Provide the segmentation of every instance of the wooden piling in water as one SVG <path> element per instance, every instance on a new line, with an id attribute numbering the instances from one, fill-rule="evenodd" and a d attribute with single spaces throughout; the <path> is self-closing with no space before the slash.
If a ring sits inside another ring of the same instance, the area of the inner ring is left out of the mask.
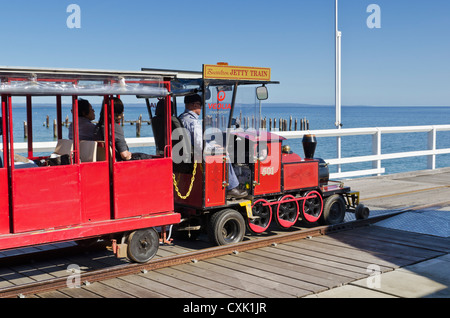
<path id="1" fill-rule="evenodd" d="M 141 133 L 142 117 L 142 113 L 139 117 L 139 118 L 136 123 L 136 137 L 140 137 Z"/>
<path id="2" fill-rule="evenodd" d="M 54 118 L 53 125 L 53 134 L 54 138 L 57 138 L 58 136 L 57 124 L 57 120 L 55 119 Z"/>

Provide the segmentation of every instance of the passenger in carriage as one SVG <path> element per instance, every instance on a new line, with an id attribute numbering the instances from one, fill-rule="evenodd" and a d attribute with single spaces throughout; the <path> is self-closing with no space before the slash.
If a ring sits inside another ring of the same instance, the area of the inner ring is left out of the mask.
<path id="1" fill-rule="evenodd" d="M 114 132 L 115 138 L 116 160 L 119 161 L 137 160 L 142 159 L 148 159 L 153 158 L 149 155 L 144 153 L 131 153 L 125 139 L 124 131 L 120 123 L 123 117 L 124 107 L 123 102 L 118 97 L 113 97 L 112 100 L 114 104 Z M 104 110 L 102 106 L 102 108 L 98 124 L 96 125 L 94 135 L 94 140 L 104 140 Z"/>
<path id="2" fill-rule="evenodd" d="M 202 126 L 199 120 L 199 115 L 201 114 L 202 106 L 202 100 L 201 95 L 195 94 L 193 95 L 189 95 L 184 98 L 185 110 L 179 117 L 179 119 L 184 127 L 188 130 L 191 136 L 191 141 L 194 146 L 194 149 L 203 149 L 202 130 Z M 246 191 L 238 189 L 239 182 L 232 165 L 228 159 L 228 176 L 229 184 L 227 187 L 227 199 L 234 198 L 243 198 L 249 195 Z M 219 145 L 207 145 L 208 148 L 215 147 L 222 147 Z"/>
<path id="3" fill-rule="evenodd" d="M 95 112 L 90 102 L 84 99 L 78 99 L 78 114 L 79 136 L 79 140 L 94 140 L 94 136 L 95 126 L 92 122 L 95 118 Z M 73 140 L 73 124 L 71 123 L 69 127 L 69 139 Z"/>

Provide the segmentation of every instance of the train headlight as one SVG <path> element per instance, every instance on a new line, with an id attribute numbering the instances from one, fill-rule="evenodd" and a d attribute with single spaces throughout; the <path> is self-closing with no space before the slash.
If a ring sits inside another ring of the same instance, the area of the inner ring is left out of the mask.
<path id="1" fill-rule="evenodd" d="M 292 153 L 291 148 L 289 145 L 285 145 L 283 146 L 282 147 L 282 153 L 290 154 Z"/>

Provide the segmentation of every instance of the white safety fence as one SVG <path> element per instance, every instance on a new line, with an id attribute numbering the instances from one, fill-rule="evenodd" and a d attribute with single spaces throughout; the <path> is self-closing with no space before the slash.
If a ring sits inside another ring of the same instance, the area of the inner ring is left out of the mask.
<path id="1" fill-rule="evenodd" d="M 301 138 L 306 134 L 312 134 L 318 137 L 337 137 L 337 158 L 325 159 L 328 165 L 338 165 L 338 172 L 330 175 L 330 178 L 342 178 L 369 175 L 379 175 L 385 172 L 385 168 L 382 168 L 382 160 L 426 156 L 428 157 L 427 164 L 427 169 L 436 169 L 436 155 L 450 154 L 450 148 L 441 149 L 437 149 L 437 131 L 450 131 L 450 125 L 429 125 L 425 126 L 410 126 L 388 127 L 360 128 L 337 129 L 304 131 L 284 132 L 277 132 L 282 136 L 288 139 Z M 427 149 L 417 151 L 401 152 L 385 154 L 381 154 L 382 144 L 382 134 L 389 134 L 412 133 L 419 133 L 417 132 L 427 133 Z M 341 152 L 339 139 L 346 136 L 359 136 L 362 135 L 372 135 L 372 154 L 364 156 L 342 157 Z M 372 162 L 372 169 L 341 172 L 340 164 L 359 163 L 361 162 Z"/>
<path id="2" fill-rule="evenodd" d="M 337 137 L 337 154 L 336 158 L 324 159 L 330 165 L 336 165 L 338 169 L 337 173 L 330 174 L 330 178 L 335 179 L 368 175 L 379 175 L 385 173 L 385 168 L 382 167 L 382 160 L 427 156 L 427 169 L 436 169 L 436 155 L 450 154 L 450 148 L 441 149 L 437 149 L 437 132 L 442 131 L 450 131 L 450 125 L 428 125 L 426 126 L 379 127 L 369 128 L 356 128 L 317 130 L 295 131 L 280 131 L 276 133 L 288 139 L 300 139 L 307 134 L 314 134 L 317 138 L 324 137 Z M 382 134 L 418 133 L 418 132 L 427 133 L 427 149 L 417 151 L 401 152 L 385 154 L 381 154 L 382 144 Z M 348 136 L 360 136 L 363 135 L 372 135 L 372 154 L 364 156 L 342 157 L 340 146 L 341 145 L 340 138 Z M 154 137 L 142 137 L 140 138 L 126 138 L 129 148 L 155 146 Z M 372 162 L 372 169 L 342 172 L 340 165 L 361 162 Z M 51 142 L 35 142 L 33 145 L 35 152 L 51 152 L 55 149 L 56 141 Z M 27 143 L 15 143 L 14 148 L 16 153 L 26 153 L 27 149 Z"/>

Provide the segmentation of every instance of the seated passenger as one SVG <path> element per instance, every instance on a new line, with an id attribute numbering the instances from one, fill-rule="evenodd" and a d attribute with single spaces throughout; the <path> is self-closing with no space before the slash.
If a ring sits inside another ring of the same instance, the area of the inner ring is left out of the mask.
<path id="1" fill-rule="evenodd" d="M 199 115 L 201 114 L 202 106 L 202 99 L 200 95 L 194 94 L 185 97 L 184 101 L 185 105 L 185 110 L 179 117 L 180 120 L 184 127 L 189 131 L 194 149 L 203 149 L 202 130 L 202 126 L 199 120 Z M 228 168 L 228 180 L 229 184 L 227 187 L 227 199 L 232 198 L 243 198 L 248 195 L 247 191 L 243 191 L 238 189 L 239 183 L 233 167 L 229 160 L 228 156 L 227 154 Z M 207 143 L 207 147 L 217 147 L 217 145 L 208 145 Z"/>
<path id="2" fill-rule="evenodd" d="M 126 142 L 123 129 L 120 123 L 122 118 L 123 118 L 124 106 L 122 102 L 119 98 L 115 97 L 112 100 L 114 104 L 114 132 L 115 138 L 116 160 L 121 161 L 145 159 L 149 159 L 152 157 L 150 155 L 143 153 L 131 153 Z M 94 136 L 94 140 L 104 140 L 104 109 L 102 108 L 98 124 L 96 126 Z"/>
<path id="3" fill-rule="evenodd" d="M 82 99 L 78 99 L 78 116 L 79 136 L 79 140 L 94 140 L 94 135 L 95 125 L 91 121 L 95 119 L 95 112 L 88 100 Z M 71 123 L 69 127 L 69 134 L 68 138 L 72 140 L 73 138 L 73 124 Z"/>

